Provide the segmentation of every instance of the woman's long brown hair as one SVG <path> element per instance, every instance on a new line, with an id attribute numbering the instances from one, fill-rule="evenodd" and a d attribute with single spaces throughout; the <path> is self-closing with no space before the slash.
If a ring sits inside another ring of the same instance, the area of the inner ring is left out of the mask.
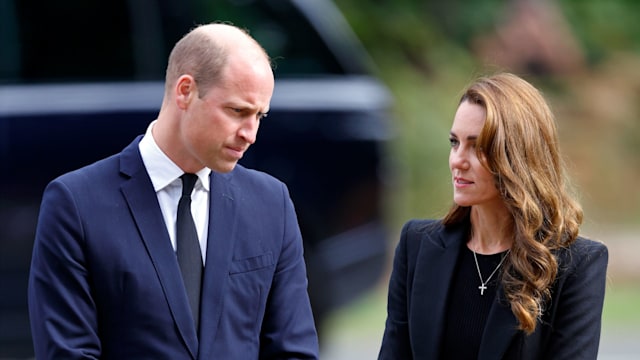
<path id="1" fill-rule="evenodd" d="M 486 119 L 476 144 L 479 158 L 484 160 L 484 165 L 493 174 L 496 186 L 512 216 L 513 245 L 503 269 L 502 282 L 505 294 L 522 330 L 529 334 L 535 330 L 538 317 L 543 313 L 545 302 L 551 297 L 550 288 L 556 278 L 558 265 L 552 250 L 567 246 L 576 240 L 583 215 L 582 208 L 569 193 L 563 164 L 559 153 L 557 129 L 554 117 L 547 103 L 539 91 L 526 81 L 512 74 L 504 73 L 480 78 L 468 87 L 461 98 L 460 103 L 467 101 L 483 106 L 486 111 Z M 469 220 L 470 207 L 461 207 L 454 204 L 443 220 L 445 226 Z"/>

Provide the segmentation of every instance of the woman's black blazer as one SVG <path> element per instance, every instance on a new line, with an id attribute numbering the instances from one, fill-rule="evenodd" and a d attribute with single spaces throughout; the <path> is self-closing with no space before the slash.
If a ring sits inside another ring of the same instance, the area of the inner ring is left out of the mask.
<path id="1" fill-rule="evenodd" d="M 518 325 L 500 286 L 489 314 L 481 342 L 478 358 L 482 360 L 495 359 L 596 359 L 598 351 L 608 258 L 606 245 L 580 237 L 572 245 L 557 252 L 559 270 L 557 278 L 551 290 L 551 300 L 547 303 L 534 333 L 528 335 L 517 329 Z M 468 224 L 445 228 L 438 220 L 411 220 L 404 226 L 396 249 L 388 296 L 388 312 L 379 359 L 438 359 L 448 300 L 449 289 L 462 243 L 467 240 Z"/>

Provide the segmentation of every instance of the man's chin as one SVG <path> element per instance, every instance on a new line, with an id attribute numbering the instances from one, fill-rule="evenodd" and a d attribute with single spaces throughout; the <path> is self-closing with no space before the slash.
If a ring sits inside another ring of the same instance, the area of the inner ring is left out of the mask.
<path id="1" fill-rule="evenodd" d="M 232 172 L 236 165 L 237 165 L 237 161 L 233 162 L 230 162 L 222 164 L 215 164 L 215 166 L 211 168 L 214 171 L 220 173 L 227 173 Z"/>

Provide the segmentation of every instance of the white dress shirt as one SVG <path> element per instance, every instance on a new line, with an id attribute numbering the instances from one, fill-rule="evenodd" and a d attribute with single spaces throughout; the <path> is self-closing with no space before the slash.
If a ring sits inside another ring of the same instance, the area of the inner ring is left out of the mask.
<path id="1" fill-rule="evenodd" d="M 184 173 L 157 145 L 151 131 L 155 122 L 154 120 L 149 126 L 144 136 L 139 144 L 139 148 L 143 162 L 153 184 L 167 229 L 174 251 L 176 251 L 176 229 L 177 209 L 182 189 L 182 182 L 180 178 Z M 191 211 L 197 231 L 204 265 L 206 256 L 209 210 L 209 177 L 211 170 L 206 167 L 196 173 L 198 177 L 192 195 Z"/>

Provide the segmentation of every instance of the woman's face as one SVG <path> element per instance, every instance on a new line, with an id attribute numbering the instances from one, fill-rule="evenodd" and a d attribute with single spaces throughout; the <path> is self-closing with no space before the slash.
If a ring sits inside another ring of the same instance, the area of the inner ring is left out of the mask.
<path id="1" fill-rule="evenodd" d="M 503 202 L 495 185 L 493 175 L 483 166 L 476 150 L 476 141 L 482 129 L 486 116 L 486 110 L 481 106 L 464 100 L 457 109 L 450 133 L 450 141 L 451 147 L 449 161 L 453 184 L 453 199 L 456 204 L 463 207 L 480 205 L 497 206 L 503 207 Z"/>

